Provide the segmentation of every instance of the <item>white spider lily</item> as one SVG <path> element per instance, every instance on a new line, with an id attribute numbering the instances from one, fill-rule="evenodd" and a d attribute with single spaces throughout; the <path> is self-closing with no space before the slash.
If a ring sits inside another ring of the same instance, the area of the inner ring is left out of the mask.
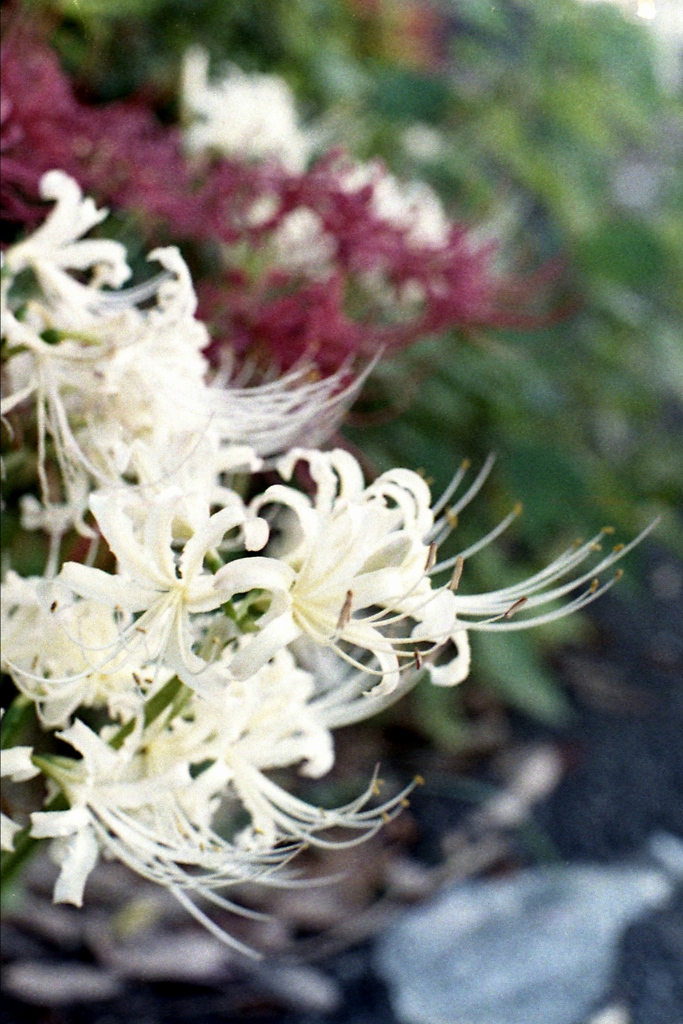
<path id="1" fill-rule="evenodd" d="M 126 249 L 121 243 L 106 239 L 81 240 L 81 236 L 106 219 L 108 213 L 107 209 L 98 210 L 91 198 L 83 199 L 81 190 L 76 181 L 60 170 L 52 170 L 43 175 L 40 184 L 41 197 L 46 200 L 55 200 L 56 205 L 41 226 L 28 238 L 8 249 L 5 255 L 5 265 L 10 274 L 15 275 L 28 268 L 32 268 L 47 295 L 60 304 L 73 300 L 80 306 L 92 295 L 90 288 L 80 284 L 65 270 L 85 271 L 94 269 L 96 286 L 120 287 L 130 276 L 131 271 L 126 261 Z"/>
<path id="2" fill-rule="evenodd" d="M 45 763 L 45 769 L 58 783 L 70 805 L 69 810 L 33 812 L 31 836 L 61 840 L 61 871 L 55 886 L 54 901 L 82 904 L 84 886 L 101 850 L 115 856 L 143 876 L 166 886 L 202 920 L 204 916 L 185 895 L 197 893 L 219 905 L 238 909 L 212 892 L 212 886 L 221 887 L 266 875 L 289 855 L 283 851 L 246 854 L 220 838 L 211 829 L 208 822 L 215 804 L 207 779 L 192 780 L 188 762 L 178 759 L 164 772 L 148 775 L 145 755 L 137 753 L 141 734 L 133 734 L 120 750 L 115 750 L 77 718 L 69 729 L 57 735 L 81 754 L 81 761 Z M 206 873 L 207 882 L 192 873 L 194 868 Z M 222 933 L 224 940 L 242 948 L 237 941 Z"/>
<path id="3" fill-rule="evenodd" d="M 2 587 L 2 669 L 11 675 L 18 688 L 33 701 L 42 724 L 49 729 L 67 725 L 78 706 L 107 707 L 113 718 L 129 719 L 140 713 L 144 696 L 137 681 L 146 673 L 142 664 L 131 665 L 129 659 L 120 655 L 112 659 L 111 652 L 117 647 L 124 621 L 111 607 L 92 601 L 73 601 L 66 587 L 39 577 L 22 578 L 9 571 Z"/>
<path id="4" fill-rule="evenodd" d="M 167 724 L 162 715 L 143 731 L 136 729 L 116 751 L 78 719 L 59 737 L 80 752 L 81 761 L 45 762 L 45 769 L 59 785 L 70 804 L 69 810 L 33 812 L 31 834 L 37 838 L 52 838 L 60 841 L 61 872 L 54 890 L 55 901 L 82 904 L 84 884 L 101 851 L 113 855 L 143 876 L 167 886 L 184 906 L 222 940 L 246 952 L 252 952 L 217 927 L 194 903 L 199 899 L 242 913 L 250 913 L 228 901 L 215 890 L 246 881 L 285 885 L 293 883 L 277 873 L 303 844 L 344 847 L 363 840 L 401 807 L 405 791 L 372 811 L 364 808 L 377 790 L 374 778 L 365 792 L 345 807 L 327 811 L 293 797 L 266 777 L 264 770 L 303 761 L 305 773 L 319 775 L 328 769 L 332 760 L 330 734 L 309 708 L 314 682 L 284 651 L 247 684 L 232 683 L 218 700 L 208 702 L 196 696 Z M 213 817 L 226 794 L 239 802 L 251 816 L 251 825 L 232 840 L 221 838 L 212 827 Z M 353 839 L 334 839 L 328 834 L 341 828 L 358 833 Z"/>
<path id="5" fill-rule="evenodd" d="M 192 651 L 195 638 L 190 617 L 216 609 L 233 595 L 216 584 L 216 577 L 204 568 L 205 558 L 213 553 L 227 533 L 240 528 L 247 550 L 258 550 L 267 542 L 268 528 L 264 520 L 250 514 L 238 503 L 211 515 L 205 509 L 202 518 L 192 518 L 178 488 L 170 488 L 146 503 L 136 496 L 117 491 L 91 494 L 90 506 L 101 532 L 118 561 L 118 573 L 113 575 L 80 563 L 68 562 L 62 568 L 60 580 L 79 596 L 98 602 L 108 608 L 141 616 L 124 629 L 112 653 L 112 658 L 124 646 L 130 652 L 144 651 L 146 661 L 163 658 L 166 668 L 197 674 L 206 667 L 206 661 Z M 176 549 L 180 543 L 183 551 L 176 557 Z"/>
<path id="6" fill-rule="evenodd" d="M 185 118 L 189 123 L 185 131 L 185 143 L 190 152 L 213 150 L 230 157 L 253 159 L 275 159 L 290 170 L 297 172 L 304 170 L 311 147 L 308 136 L 299 126 L 293 95 L 286 82 L 276 75 L 254 74 L 248 75 L 233 66 L 219 82 L 210 84 L 208 78 L 209 55 L 201 47 L 193 47 L 185 54 L 182 78 L 182 100 Z"/>
<path id="7" fill-rule="evenodd" d="M 243 682 L 230 679 L 229 664 L 213 665 L 213 671 L 224 678 L 222 690 L 214 689 L 209 700 L 196 696 L 164 730 L 146 740 L 146 761 L 156 772 L 165 770 L 178 759 L 212 764 L 209 777 L 213 786 L 217 780 L 233 794 L 251 817 L 251 824 L 236 837 L 237 844 L 246 849 L 273 849 L 279 844 L 343 845 L 350 841 L 321 838 L 318 833 L 335 828 L 353 829 L 364 834 L 378 826 L 385 807 L 369 812 L 362 811 L 368 794 L 344 808 L 327 811 L 292 797 L 264 775 L 267 770 L 299 764 L 301 773 L 310 777 L 321 777 L 333 764 L 332 738 L 323 718 L 311 709 L 316 683 L 310 674 L 298 668 L 290 652 L 283 648 L 251 678 Z"/>
<path id="8" fill-rule="evenodd" d="M 285 539 L 273 548 L 276 558 L 247 558 L 228 564 L 218 571 L 215 585 L 231 595 L 257 587 L 272 593 L 271 606 L 255 635 L 247 637 L 229 665 L 235 678 L 249 678 L 280 648 L 304 636 L 380 682 L 371 696 L 389 695 L 399 686 L 402 672 L 426 666 L 435 685 L 456 685 L 469 674 L 470 654 L 467 631 L 522 629 L 545 623 L 583 607 L 609 589 L 616 577 L 601 584 L 598 577 L 644 537 L 652 525 L 626 547 L 619 545 L 588 571 L 558 583 L 590 558 L 603 534 L 566 552 L 543 570 L 522 583 L 488 594 L 464 595 L 456 592 L 465 560 L 496 538 L 520 512 L 516 507 L 490 534 L 448 560 L 437 562 L 437 547 L 453 529 L 458 512 L 470 502 L 482 486 L 493 460 L 489 459 L 471 487 L 449 508 L 445 508 L 461 482 L 467 466 L 461 467 L 446 492 L 432 511 L 429 489 L 421 477 L 404 469 L 387 472 L 366 488 L 357 462 L 345 451 L 325 453 L 294 450 L 280 464 L 281 475 L 289 477 L 297 461 L 305 460 L 318 489 L 314 500 L 287 486 L 273 485 L 252 503 L 254 511 L 278 505 L 289 515 L 275 520 Z M 440 586 L 432 586 L 432 577 L 447 572 L 450 578 Z M 572 593 L 577 595 L 559 608 L 554 603 Z M 544 609 L 527 618 L 523 612 Z"/>
<path id="9" fill-rule="evenodd" d="M 45 467 L 47 436 L 51 437 L 68 502 L 82 530 L 83 498 L 90 482 L 117 483 L 128 469 L 132 446 L 145 444 L 162 451 L 177 434 L 196 433 L 201 424 L 211 419 L 204 406 L 206 362 L 200 352 L 209 339 L 205 328 L 194 317 L 196 299 L 187 268 L 176 249 L 158 249 L 149 256 L 161 263 L 165 271 L 151 284 L 125 292 L 103 292 L 103 285 L 118 288 L 129 274 L 123 245 L 109 240 L 82 240 L 79 236 L 104 218 L 107 211 L 97 211 L 91 200 L 82 198 L 78 184 L 60 172 L 51 172 L 42 178 L 43 195 L 57 200 L 44 225 L 23 242 L 8 250 L 6 257 L 5 305 L 14 276 L 30 267 L 41 290 L 23 306 L 19 320 L 8 307 L 2 330 L 9 343 L 8 394 L 3 401 L 3 416 L 31 397 L 35 403 L 38 431 L 38 469 L 45 503 L 51 498 Z M 78 282 L 69 271 L 91 272 L 89 284 Z M 145 312 L 137 308 L 139 301 L 154 297 L 154 306 Z"/>
<path id="10" fill-rule="evenodd" d="M 186 265 L 176 248 L 157 249 L 148 256 L 164 268 L 151 282 L 122 291 L 103 291 L 104 284 L 116 289 L 129 274 L 124 249 L 118 242 L 79 238 L 107 215 L 83 197 L 77 184 L 61 172 L 50 172 L 42 181 L 44 195 L 57 201 L 42 228 L 7 252 L 3 274 L 3 333 L 9 343 L 2 416 L 30 400 L 35 405 L 38 434 L 38 469 L 45 513 L 40 522 L 54 537 L 53 549 L 72 521 L 87 536 L 90 532 L 83 519 L 90 487 L 129 484 L 132 476 L 143 487 L 159 490 L 175 480 L 186 489 L 209 493 L 221 474 L 244 468 L 251 473 L 262 465 L 258 456 L 277 455 L 306 436 L 311 443 L 321 443 L 333 432 L 361 384 L 344 368 L 326 379 L 311 379 L 310 367 L 300 366 L 279 380 L 245 388 L 219 373 L 207 384 L 209 366 L 201 351 L 209 341 L 205 326 L 195 319 L 196 297 Z M 16 275 L 31 267 L 40 288 L 16 316 L 8 297 Z M 60 503 L 50 487 L 46 467 L 49 439 L 60 471 L 65 501 Z M 69 271 L 92 271 L 89 284 L 78 282 Z"/>
<path id="11" fill-rule="evenodd" d="M 419 248 L 441 248 L 448 243 L 451 227 L 440 200 L 434 191 L 426 184 L 420 181 L 401 182 L 392 175 L 376 160 L 365 164 L 357 164 L 345 173 L 343 184 L 345 191 L 352 193 L 372 185 L 372 204 L 375 215 L 395 227 L 407 231 L 407 241 Z"/>
<path id="12" fill-rule="evenodd" d="M 296 448 L 279 465 L 280 473 L 287 479 L 298 460 L 305 460 L 317 485 L 315 501 L 283 484 L 270 487 L 251 506 L 255 510 L 277 505 L 293 514 L 293 528 L 282 527 L 290 536 L 276 559 L 256 558 L 230 563 L 218 571 L 215 584 L 236 594 L 255 586 L 270 591 L 274 599 L 257 635 L 248 638 L 231 663 L 232 674 L 245 679 L 264 664 L 280 647 L 304 635 L 320 645 L 332 648 L 340 657 L 378 679 L 383 692 L 391 692 L 399 683 L 402 662 L 413 661 L 419 644 L 440 645 L 451 639 L 456 649 L 448 668 L 441 666 L 443 682 L 458 683 L 470 664 L 466 636 L 450 606 L 452 595 L 446 589 L 434 594 L 427 575 L 430 547 L 424 538 L 433 526 L 429 489 L 422 478 L 406 469 L 387 472 L 366 488 L 360 468 L 353 456 L 340 450 L 325 454 Z M 370 652 L 379 668 L 360 663 L 354 651 Z M 409 620 L 414 626 L 407 636 L 394 628 Z"/>

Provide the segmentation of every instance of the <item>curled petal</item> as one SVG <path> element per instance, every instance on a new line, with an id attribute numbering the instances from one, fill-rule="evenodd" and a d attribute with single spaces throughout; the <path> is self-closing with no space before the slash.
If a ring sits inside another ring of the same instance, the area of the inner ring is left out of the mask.
<path id="1" fill-rule="evenodd" d="M 427 667 L 431 682 L 435 685 L 445 687 L 453 686 L 462 682 L 468 677 L 470 669 L 471 654 L 469 641 L 466 630 L 460 630 L 452 635 L 452 641 L 457 649 L 453 658 L 446 663 L 438 665 L 428 662 Z"/>
<path id="2" fill-rule="evenodd" d="M 69 903 L 78 907 L 82 906 L 84 888 L 87 880 L 99 857 L 99 846 L 92 826 L 88 825 L 63 842 L 64 846 L 60 852 L 62 857 L 60 874 L 55 884 L 53 899 L 55 903 Z"/>

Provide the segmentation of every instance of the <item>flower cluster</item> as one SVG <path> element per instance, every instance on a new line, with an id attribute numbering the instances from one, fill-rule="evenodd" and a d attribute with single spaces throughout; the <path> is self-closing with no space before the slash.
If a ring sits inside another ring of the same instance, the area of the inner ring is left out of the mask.
<path id="1" fill-rule="evenodd" d="M 336 151 L 316 155 L 321 133 L 300 126 L 292 94 L 284 82 L 272 76 L 242 74 L 235 68 L 215 84 L 208 80 L 207 56 L 197 48 L 188 52 L 181 77 L 184 126 L 162 126 L 148 105 L 131 100 L 94 107 L 77 100 L 54 54 L 34 39 L 10 34 L 2 52 L 2 215 L 12 223 L 37 224 L 45 213 L 39 195 L 40 175 L 58 166 L 98 199 L 135 215 L 146 238 L 158 244 L 171 238 L 197 257 L 199 310 L 216 340 L 209 356 L 218 360 L 226 348 L 284 371 L 305 357 L 326 373 L 337 371 L 349 358 L 373 357 L 381 350 L 408 344 L 427 334 L 480 326 L 523 325 L 533 319 L 540 282 L 514 280 L 496 268 L 495 246 L 482 244 L 467 227 L 449 221 L 436 195 L 423 183 L 398 183 L 379 162 L 362 165 Z"/>
<path id="2" fill-rule="evenodd" d="M 60 170 L 41 179 L 41 195 L 55 204 L 43 224 L 5 253 L 3 272 L 3 414 L 10 436 L 35 446 L 37 489 L 22 498 L 23 528 L 44 530 L 52 541 L 43 576 L 6 575 L 2 605 L 4 667 L 43 728 L 72 749 L 72 756 L 37 753 L 22 745 L 3 752 L 3 773 L 18 782 L 41 773 L 50 780 L 49 804 L 31 814 L 30 837 L 51 840 L 60 868 L 54 899 L 81 905 L 86 881 L 101 852 L 117 858 L 143 876 L 165 885 L 192 914 L 225 941 L 244 948 L 219 929 L 200 904 L 240 910 L 222 894 L 227 887 L 244 881 L 295 884 L 284 868 L 301 846 L 342 846 L 359 843 L 402 807 L 407 789 L 375 807 L 376 779 L 348 805 L 329 810 L 314 807 L 273 781 L 268 771 L 293 766 L 312 778 L 326 774 L 335 759 L 331 730 L 371 716 L 404 694 L 424 671 L 437 686 L 457 685 L 470 671 L 469 631 L 525 628 L 583 606 L 612 584 L 597 579 L 627 548 L 609 554 L 588 572 L 580 571 L 599 538 L 571 549 L 526 582 L 488 594 L 462 595 L 458 588 L 465 561 L 513 521 L 517 508 L 490 535 L 451 558 L 439 560 L 438 550 L 485 479 L 489 463 L 458 499 L 465 465 L 435 505 L 425 480 L 405 468 L 385 472 L 368 485 L 356 459 L 344 449 L 320 450 L 358 386 L 341 377 L 309 381 L 305 366 L 273 382 L 243 388 L 213 370 L 202 353 L 209 336 L 195 314 L 195 292 L 180 252 L 170 247 L 149 254 L 162 270 L 140 285 L 123 288 L 131 273 L 122 244 L 88 235 L 107 216 Z M 387 220 L 402 218 L 432 198 L 378 187 L 371 181 L 347 180 L 342 192 L 350 197 L 365 190 Z M 440 246 L 444 227 L 433 209 L 418 245 Z M 63 555 L 64 539 L 77 532 L 87 540 L 80 559 Z M 20 825 L 3 817 L 2 848 L 14 848 Z"/>

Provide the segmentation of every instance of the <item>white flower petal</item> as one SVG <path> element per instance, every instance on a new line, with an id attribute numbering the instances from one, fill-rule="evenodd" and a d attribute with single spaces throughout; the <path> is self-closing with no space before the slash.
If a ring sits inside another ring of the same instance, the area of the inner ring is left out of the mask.
<path id="1" fill-rule="evenodd" d="M 0 812 L 0 848 L 5 851 L 14 851 L 14 841 L 16 834 L 22 830 L 20 825 L 16 823 L 7 815 L 3 812 Z"/>
<path id="2" fill-rule="evenodd" d="M 54 903 L 69 903 L 78 907 L 82 906 L 84 888 L 87 880 L 99 857 L 99 846 L 92 827 L 88 825 L 77 832 L 66 841 L 61 864 L 61 870 L 55 884 L 53 897 Z"/>
<path id="3" fill-rule="evenodd" d="M 456 648 L 456 653 L 450 661 L 441 665 L 427 664 L 427 668 L 431 682 L 435 685 L 445 687 L 453 686 L 462 682 L 468 677 L 470 670 L 471 654 L 469 641 L 466 630 L 461 630 L 453 634 L 452 640 Z"/>
<path id="4" fill-rule="evenodd" d="M 230 662 L 230 671 L 234 678 L 242 680 L 251 677 L 269 661 L 275 654 L 301 635 L 301 630 L 294 622 L 290 614 L 283 614 L 275 618 L 256 634 L 251 636 Z"/>
<path id="5" fill-rule="evenodd" d="M 78 806 L 64 811 L 40 811 L 31 813 L 31 836 L 35 838 L 58 838 L 72 835 L 87 826 L 90 820 L 90 814 L 86 807 Z"/>
<path id="6" fill-rule="evenodd" d="M 19 746 L 3 749 L 0 753 L 0 774 L 4 777 L 10 776 L 13 781 L 18 783 L 35 777 L 40 771 L 31 760 L 33 748 L 29 746 Z"/>

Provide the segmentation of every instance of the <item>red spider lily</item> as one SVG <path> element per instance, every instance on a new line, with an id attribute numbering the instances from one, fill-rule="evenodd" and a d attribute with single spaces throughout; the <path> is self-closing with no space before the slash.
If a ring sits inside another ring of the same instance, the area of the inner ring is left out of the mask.
<path id="1" fill-rule="evenodd" d="M 329 154 L 303 174 L 292 174 L 275 162 L 256 164 L 233 159 L 186 156 L 178 127 L 162 125 L 148 105 L 132 100 L 97 106 L 78 100 L 54 53 L 37 39 L 14 33 L 2 49 L 2 215 L 10 224 L 34 227 L 46 212 L 38 197 L 38 183 L 43 172 L 58 167 L 74 177 L 86 192 L 114 207 L 134 213 L 149 240 L 171 240 L 190 250 L 198 245 L 212 255 L 212 276 L 196 275 L 201 312 L 214 333 L 213 355 L 224 345 L 284 370 L 306 357 L 328 373 L 353 357 L 367 357 L 455 327 L 525 325 L 529 318 L 518 312 L 531 304 L 539 290 L 539 280 L 520 283 L 498 275 L 493 268 L 494 245 L 476 245 L 466 227 L 451 224 L 438 245 L 417 243 L 409 228 L 379 215 L 373 197 L 374 182 L 349 187 L 354 164 L 337 151 Z M 332 253 L 326 267 L 301 268 L 272 259 L 273 246 L 288 216 L 303 209 L 314 216 Z M 253 212 L 267 200 L 270 215 L 256 222 Z M 375 181 L 386 173 L 376 164 L 371 175 Z"/>

